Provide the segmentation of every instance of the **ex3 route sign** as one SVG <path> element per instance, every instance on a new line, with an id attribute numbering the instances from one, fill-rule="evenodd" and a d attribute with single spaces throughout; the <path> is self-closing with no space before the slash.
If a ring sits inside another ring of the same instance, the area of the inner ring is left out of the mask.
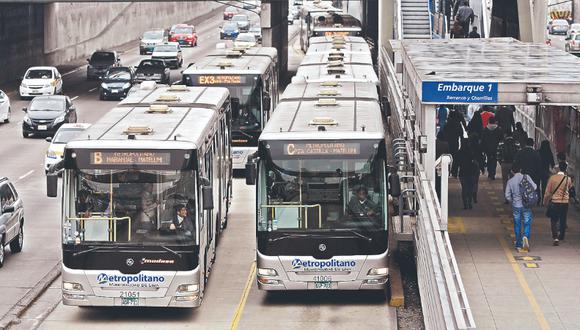
<path id="1" fill-rule="evenodd" d="M 422 97 L 421 99 L 423 103 L 439 103 L 443 104 L 454 103 L 498 103 L 498 83 L 494 82 L 470 82 L 448 81 L 424 81 L 422 84 Z"/>

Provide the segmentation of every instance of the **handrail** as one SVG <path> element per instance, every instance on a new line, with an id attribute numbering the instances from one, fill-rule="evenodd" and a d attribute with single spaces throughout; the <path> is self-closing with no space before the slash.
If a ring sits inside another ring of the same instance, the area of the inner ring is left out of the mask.
<path id="1" fill-rule="evenodd" d="M 320 204 L 306 205 L 300 205 L 278 204 L 274 204 L 270 205 L 266 204 L 263 204 L 259 207 L 264 208 L 306 208 L 304 209 L 311 208 L 318 208 L 319 218 L 319 228 L 323 227 L 322 226 L 322 215 L 321 206 Z M 305 220 L 305 229 L 308 229 L 308 213 L 306 213 Z"/>
<path id="2" fill-rule="evenodd" d="M 446 231 L 448 228 L 448 188 L 449 168 L 452 162 L 452 156 L 448 154 L 444 154 L 436 160 L 435 164 L 435 168 L 441 170 L 441 184 L 440 188 L 441 202 L 440 201 L 441 209 L 441 216 L 440 229 Z"/>
<path id="3" fill-rule="evenodd" d="M 402 0 L 396 0 L 397 6 L 397 39 L 399 40 L 403 40 L 403 27 L 402 4 Z"/>

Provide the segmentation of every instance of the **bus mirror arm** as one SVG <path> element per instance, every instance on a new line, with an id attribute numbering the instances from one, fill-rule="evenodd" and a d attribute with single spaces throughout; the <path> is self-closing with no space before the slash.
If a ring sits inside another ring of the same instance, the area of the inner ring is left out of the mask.
<path id="1" fill-rule="evenodd" d="M 57 173 L 51 172 L 47 174 L 46 178 L 47 188 L 47 197 L 57 197 L 58 193 L 57 194 L 58 186 L 58 177 Z"/>
<path id="2" fill-rule="evenodd" d="M 246 185 L 255 185 L 256 183 L 257 171 L 257 166 L 255 161 L 253 160 L 255 159 L 253 154 L 248 156 L 246 166 L 245 164 L 246 176 Z"/>
<path id="3" fill-rule="evenodd" d="M 265 95 L 263 98 L 263 108 L 265 112 L 269 112 L 271 109 L 271 97 L 269 95 Z"/>
<path id="4" fill-rule="evenodd" d="M 389 192 L 391 196 L 396 198 L 400 196 L 401 194 L 401 185 L 399 175 L 395 173 L 394 173 L 389 176 Z"/>

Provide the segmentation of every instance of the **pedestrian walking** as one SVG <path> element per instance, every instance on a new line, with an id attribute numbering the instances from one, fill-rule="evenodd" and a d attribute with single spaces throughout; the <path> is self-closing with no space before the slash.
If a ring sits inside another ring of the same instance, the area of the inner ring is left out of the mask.
<path id="1" fill-rule="evenodd" d="M 564 240 L 567 226 L 567 216 L 570 197 L 570 190 L 572 187 L 572 179 L 566 174 L 567 168 L 567 162 L 559 162 L 559 171 L 550 177 L 543 200 L 545 205 L 547 205 L 546 215 L 550 218 L 553 243 L 554 246 L 558 246 L 560 242 Z"/>
<path id="2" fill-rule="evenodd" d="M 450 38 L 454 39 L 461 38 L 465 38 L 465 33 L 461 24 L 456 20 L 455 20 L 451 29 L 450 34 Z"/>
<path id="3" fill-rule="evenodd" d="M 512 133 L 515 128 L 514 111 L 512 106 L 501 106 L 496 112 L 495 117 L 497 121 L 498 126 L 504 134 L 510 132 L 508 133 Z"/>
<path id="4" fill-rule="evenodd" d="M 472 117 L 467 126 L 467 130 L 468 134 L 472 134 L 474 133 L 478 135 L 479 138 L 482 134 L 483 130 L 483 124 L 480 112 L 474 112 Z"/>
<path id="5" fill-rule="evenodd" d="M 469 145 L 473 153 L 474 158 L 478 165 L 477 169 L 474 173 L 474 186 L 472 191 L 473 193 L 473 203 L 478 203 L 478 192 L 480 171 L 484 174 L 484 161 L 485 157 L 481 148 L 481 142 L 479 136 L 475 133 L 469 135 Z"/>
<path id="6" fill-rule="evenodd" d="M 454 110 L 449 113 L 447 123 L 445 127 L 445 138 L 448 143 L 450 152 L 454 160 L 457 158 L 457 153 L 459 149 L 460 139 L 463 138 L 463 132 L 462 115 Z M 452 168 L 451 172 L 453 177 L 457 177 L 457 162 L 453 161 Z"/>
<path id="7" fill-rule="evenodd" d="M 462 146 L 458 154 L 458 160 L 457 158 L 459 175 L 462 191 L 462 198 L 464 209 L 473 209 L 475 182 L 475 176 L 479 176 L 479 166 L 476 161 L 472 150 L 466 138 L 462 142 Z"/>
<path id="8" fill-rule="evenodd" d="M 526 132 L 524 130 L 521 122 L 517 122 L 515 125 L 515 128 L 513 136 L 520 144 L 522 147 L 526 146 L 526 143 L 528 136 Z"/>
<path id="9" fill-rule="evenodd" d="M 483 128 L 486 128 L 488 125 L 490 119 L 494 117 L 494 113 L 491 111 L 490 111 L 489 107 L 485 106 L 481 112 L 481 113 Z"/>
<path id="10" fill-rule="evenodd" d="M 534 140 L 532 138 L 528 138 L 525 145 L 521 150 L 517 152 L 514 158 L 514 165 L 521 169 L 522 173 L 530 175 L 535 182 L 539 181 L 538 179 L 540 171 L 540 167 L 541 161 L 539 153 L 533 148 L 534 144 Z"/>
<path id="11" fill-rule="evenodd" d="M 464 1 L 459 7 L 457 11 L 457 15 L 455 16 L 455 20 L 458 21 L 461 26 L 464 33 L 464 37 L 467 38 L 469 35 L 469 28 L 470 24 L 473 24 L 474 20 L 474 12 L 472 8 L 466 3 Z"/>
<path id="12" fill-rule="evenodd" d="M 508 131 L 505 135 L 503 141 L 499 143 L 497 151 L 497 158 L 500 164 L 501 168 L 502 179 L 504 192 L 505 193 L 506 188 L 508 180 L 511 178 L 511 171 L 516 154 L 521 148 L 518 142 L 513 138 L 512 133 Z M 505 200 L 505 204 L 509 204 L 507 200 Z"/>
<path id="13" fill-rule="evenodd" d="M 447 120 L 449 112 L 449 109 L 444 105 L 439 105 L 437 109 L 437 118 L 440 132 L 441 131 L 443 131 L 445 127 Z"/>
<path id="14" fill-rule="evenodd" d="M 540 145 L 538 152 L 540 157 L 541 163 L 540 163 L 538 179 L 539 179 L 540 193 L 541 196 L 544 196 L 550 175 L 555 165 L 553 152 L 552 152 L 550 144 L 548 140 L 543 140 Z"/>
<path id="15" fill-rule="evenodd" d="M 471 31 L 468 36 L 468 38 L 481 38 L 481 37 L 477 30 L 478 30 L 476 26 L 473 26 Z"/>
<path id="16" fill-rule="evenodd" d="M 490 118 L 487 127 L 483 130 L 482 139 L 482 149 L 486 156 L 487 160 L 487 166 L 488 178 L 491 180 L 495 180 L 497 163 L 497 151 L 499 143 L 502 137 L 494 118 Z"/>
<path id="17" fill-rule="evenodd" d="M 512 205 L 512 210 L 514 225 L 515 241 L 515 245 L 517 252 L 529 252 L 530 248 L 530 241 L 531 227 L 533 219 L 533 215 L 532 206 L 536 203 L 538 198 L 537 191 L 537 186 L 529 175 L 522 174 L 520 168 L 515 165 L 512 168 L 513 177 L 508 180 L 505 193 L 505 199 L 509 201 Z M 533 199 L 535 193 L 535 200 Z"/>
<path id="18" fill-rule="evenodd" d="M 469 123 L 471 121 L 475 113 L 479 111 L 481 109 L 481 105 L 477 104 L 469 104 L 467 108 L 467 112 L 466 116 Z"/>

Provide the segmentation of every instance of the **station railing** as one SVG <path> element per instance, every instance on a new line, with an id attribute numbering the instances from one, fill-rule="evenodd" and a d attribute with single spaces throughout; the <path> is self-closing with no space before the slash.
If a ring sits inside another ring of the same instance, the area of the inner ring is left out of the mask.
<path id="1" fill-rule="evenodd" d="M 406 93 L 402 90 L 393 64 L 387 50 L 383 48 L 380 51 L 379 63 L 382 95 L 388 99 L 391 115 L 389 119 L 390 131 L 393 137 L 397 137 L 397 148 L 406 150 L 408 166 L 404 167 L 404 172 L 412 170 L 418 204 L 416 224 L 414 228 L 414 239 L 417 262 L 417 274 L 423 312 L 424 324 L 427 329 L 466 329 L 475 328 L 475 324 L 462 281 L 447 229 L 447 210 L 442 210 L 440 203 L 435 192 L 434 183 L 426 178 L 426 174 L 419 161 L 419 151 L 415 149 L 416 137 L 421 134 L 415 122 L 415 117 Z M 449 160 L 438 160 L 438 166 L 449 166 Z M 403 148 L 401 141 L 405 142 Z"/>

